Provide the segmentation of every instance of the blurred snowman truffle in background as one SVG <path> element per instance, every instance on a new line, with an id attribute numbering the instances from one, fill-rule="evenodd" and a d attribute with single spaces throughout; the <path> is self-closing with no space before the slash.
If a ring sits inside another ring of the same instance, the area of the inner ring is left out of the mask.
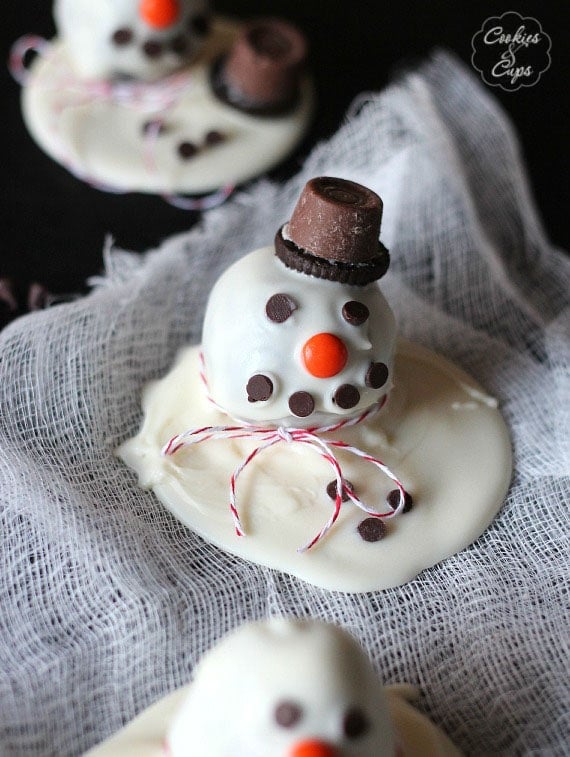
<path id="1" fill-rule="evenodd" d="M 176 70 L 193 59 L 201 49 L 209 29 L 209 10 L 207 0 L 97 0 L 55 0 L 54 14 L 59 37 L 65 41 L 75 71 L 82 77 L 94 79 L 112 79 L 118 77 L 131 77 L 147 81 L 156 80 Z"/>
<path id="2" fill-rule="evenodd" d="M 340 178 L 318 177 L 307 183 L 289 221 L 278 232 L 274 244 L 246 255 L 224 273 L 211 292 L 205 318 L 202 343 L 206 377 L 212 399 L 233 418 L 287 425 L 318 425 L 361 413 L 382 401 L 391 388 L 396 329 L 394 316 L 376 282 L 388 270 L 389 255 L 379 238 L 383 202 L 370 188 Z"/>
<path id="3" fill-rule="evenodd" d="M 198 665 L 192 684 L 155 704 L 121 732 L 90 753 L 90 757 L 117 757 L 132 754 L 144 757 L 185 757 L 189 754 L 201 757 L 458 757 L 460 753 L 445 734 L 408 702 L 418 697 L 418 691 L 410 685 L 383 686 L 365 652 L 352 636 L 334 625 L 312 620 L 274 618 L 243 625 L 210 650 Z"/>

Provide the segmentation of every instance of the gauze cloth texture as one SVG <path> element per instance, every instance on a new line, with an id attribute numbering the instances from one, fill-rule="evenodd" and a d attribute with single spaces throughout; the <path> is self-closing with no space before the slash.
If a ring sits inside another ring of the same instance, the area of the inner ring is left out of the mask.
<path id="1" fill-rule="evenodd" d="M 141 256 L 108 247 L 105 272 L 87 298 L 17 320 L 0 335 L 0 544 L 0 755 L 76 755 L 110 735 L 152 702 L 190 680 L 196 662 L 221 636 L 246 620 L 282 614 L 314 617 L 342 625 L 365 646 L 385 683 L 410 682 L 421 687 L 421 706 L 467 754 L 563 754 L 568 733 L 567 581 L 569 266 L 564 254 L 551 246 L 538 218 L 514 130 L 491 94 L 465 66 L 445 52 L 439 52 L 381 93 L 362 94 L 332 139 L 316 147 L 297 176 L 281 186 L 262 180 L 206 215 L 200 226 Z M 368 594 L 333 593 L 221 552 L 177 522 L 114 454 L 118 445 L 135 434 L 141 422 L 141 392 L 147 382 L 165 375 L 181 347 L 199 341 L 207 295 L 220 272 L 243 254 L 272 242 L 275 231 L 288 219 L 305 181 L 317 175 L 337 175 L 364 183 L 382 195 L 385 206 L 381 238 L 391 251 L 392 265 L 381 286 L 397 316 L 401 333 L 457 362 L 498 399 L 513 438 L 515 467 L 511 488 L 499 515 L 476 543 L 399 588 Z M 207 746 L 193 745 L 197 757 L 207 757 Z"/>

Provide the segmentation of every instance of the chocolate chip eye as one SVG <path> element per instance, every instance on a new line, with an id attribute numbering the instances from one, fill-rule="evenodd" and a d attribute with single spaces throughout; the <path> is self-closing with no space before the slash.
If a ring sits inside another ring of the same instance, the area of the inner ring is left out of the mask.
<path id="1" fill-rule="evenodd" d="M 272 295 L 267 301 L 265 310 L 268 318 L 275 323 L 282 323 L 288 319 L 298 308 L 297 304 L 293 298 L 286 294 L 282 293 Z"/>
<path id="2" fill-rule="evenodd" d="M 367 387 L 378 389 L 382 387 L 387 381 L 389 373 L 388 367 L 383 362 L 372 362 L 367 371 L 365 378 L 365 383 Z"/>
<path id="3" fill-rule="evenodd" d="M 358 708 L 352 708 L 345 713 L 343 724 L 344 733 L 348 739 L 356 739 L 362 736 L 369 730 L 370 726 L 369 720 L 362 710 Z"/>
<path id="4" fill-rule="evenodd" d="M 342 312 L 343 318 L 351 325 L 358 326 L 363 324 L 369 317 L 369 309 L 365 304 L 357 301 L 348 301 L 343 305 Z"/>
<path id="5" fill-rule="evenodd" d="M 269 377 L 263 374 L 254 374 L 249 380 L 246 387 L 249 402 L 265 401 L 269 399 L 273 392 L 273 383 Z"/>
<path id="6" fill-rule="evenodd" d="M 189 141 L 184 141 L 178 144 L 177 150 L 178 154 L 182 160 L 188 160 L 196 156 L 198 152 L 198 147 L 193 143 Z"/>
<path id="7" fill-rule="evenodd" d="M 303 713 L 302 707 L 295 702 L 286 700 L 277 704 L 277 705 L 274 711 L 274 718 L 276 723 L 283 728 L 290 728 L 297 724 L 301 720 Z"/>
<path id="8" fill-rule="evenodd" d="M 133 36 L 133 32 L 129 27 L 125 27 L 116 30 L 112 35 L 112 40 L 115 45 L 119 46 L 123 46 L 127 45 L 132 42 Z"/>

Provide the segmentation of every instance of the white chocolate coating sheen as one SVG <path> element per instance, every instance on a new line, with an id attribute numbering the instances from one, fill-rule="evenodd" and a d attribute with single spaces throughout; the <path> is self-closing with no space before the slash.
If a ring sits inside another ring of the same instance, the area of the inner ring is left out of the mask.
<path id="1" fill-rule="evenodd" d="M 169 757 L 277 757 L 295 757 L 307 742 L 315 742 L 322 748 L 309 753 L 350 757 L 456 757 L 460 754 L 445 734 L 405 701 L 417 694 L 411 686 L 383 687 L 366 655 L 353 638 L 336 627 L 319 622 L 276 618 L 243 626 L 207 654 L 198 666 L 194 682 L 150 708 L 125 729 L 88 754 L 93 757 L 159 757 L 164 742 Z"/>
<path id="2" fill-rule="evenodd" d="M 251 439 L 211 440 L 179 451 L 167 458 L 160 451 L 172 437 L 194 427 L 229 425 L 233 421 L 208 404 L 200 378 L 199 347 L 187 348 L 165 378 L 146 387 L 143 398 L 144 421 L 139 433 L 120 447 L 118 455 L 138 473 L 140 485 L 153 489 L 161 502 L 183 522 L 216 545 L 243 558 L 287 572 L 324 588 L 354 592 L 378 590 L 401 584 L 470 544 L 484 531 L 501 506 L 511 477 L 511 448 L 508 432 L 495 403 L 470 377 L 444 359 L 417 345 L 399 342 L 394 365 L 394 385 L 384 411 L 364 423 L 329 434 L 380 458 L 393 470 L 414 498 L 414 509 L 391 520 L 385 538 L 375 542 L 363 541 L 357 529 L 366 514 L 350 502 L 343 503 L 339 518 L 328 534 L 307 553 L 296 552 L 318 532 L 331 513 L 332 503 L 325 490 L 333 476 L 330 465 L 316 452 L 301 444 L 283 442 L 261 453 L 243 472 L 237 485 L 238 509 L 247 535 L 237 537 L 228 506 L 230 476 L 258 444 Z M 339 456 L 345 478 L 352 482 L 363 502 L 381 512 L 386 510 L 385 498 L 394 484 L 372 465 L 340 451 Z"/>
<path id="3" fill-rule="evenodd" d="M 179 10 L 176 20 L 163 28 L 156 28 L 147 21 L 140 12 L 141 0 L 55 0 L 54 15 L 59 37 L 65 42 L 73 68 L 78 75 L 87 79 L 111 79 L 117 76 L 131 76 L 141 80 L 154 81 L 171 73 L 196 56 L 204 43 L 205 35 L 197 23 L 198 30 L 192 25 L 192 20 L 204 18 L 208 12 L 208 0 L 178 0 L 177 6 Z M 160 53 L 150 56 L 144 51 L 147 43 L 160 45 Z M 114 35 L 122 33 L 131 34 L 131 38 L 119 45 L 114 39 Z M 183 41 L 184 52 L 176 53 L 176 42 Z"/>
<path id="4" fill-rule="evenodd" d="M 269 422 L 292 426 L 323 425 L 356 415 L 373 405 L 390 390 L 396 330 L 394 316 L 376 282 L 364 287 L 350 286 L 309 276 L 288 268 L 278 259 L 271 245 L 244 256 L 224 273 L 213 288 L 207 307 L 203 331 L 203 351 L 211 397 L 233 417 L 260 423 Z M 341 372 L 329 378 L 318 378 L 307 371 L 301 356 L 302 348 L 309 338 L 320 333 L 330 333 L 341 339 L 348 351 L 348 360 Z M 287 294 L 295 303 L 294 312 L 282 323 L 273 322 L 266 314 L 266 303 L 274 294 Z M 273 382 L 273 393 L 267 401 L 249 402 L 246 387 L 249 379 L 256 374 L 268 375 Z M 288 402 L 291 395 L 299 391 L 309 392 L 315 401 L 315 411 L 302 419 L 291 413 Z M 343 304 L 353 301 L 363 303 L 371 313 L 362 325 L 352 325 L 342 317 Z M 373 389 L 364 385 L 367 370 L 373 361 L 387 365 L 389 378 L 381 388 Z M 344 383 L 358 388 L 361 400 L 354 406 L 343 410 L 334 400 L 335 391 Z"/>

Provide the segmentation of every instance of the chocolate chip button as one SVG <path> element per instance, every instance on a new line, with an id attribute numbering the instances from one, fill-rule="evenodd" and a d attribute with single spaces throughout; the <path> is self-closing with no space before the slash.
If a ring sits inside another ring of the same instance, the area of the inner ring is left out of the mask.
<path id="1" fill-rule="evenodd" d="M 270 296 L 266 304 L 266 314 L 269 319 L 276 323 L 282 323 L 288 319 L 293 314 L 297 308 L 297 304 L 293 298 L 286 294 L 281 293 Z"/>
<path id="2" fill-rule="evenodd" d="M 298 417 L 308 417 L 314 410 L 315 405 L 314 400 L 310 393 L 303 391 L 297 391 L 290 396 L 288 404 L 292 414 Z"/>
<path id="3" fill-rule="evenodd" d="M 356 406 L 360 400 L 360 393 L 356 387 L 350 384 L 343 384 L 334 392 L 333 401 L 342 409 L 349 409 Z"/>
<path id="4" fill-rule="evenodd" d="M 265 401 L 269 399 L 273 392 L 273 383 L 269 377 L 263 374 L 254 374 L 249 380 L 246 387 L 249 402 Z"/>
<path id="5" fill-rule="evenodd" d="M 226 139 L 225 135 L 221 132 L 217 130 L 211 130 L 206 133 L 204 140 L 208 146 L 215 146 L 223 143 Z"/>
<path id="6" fill-rule="evenodd" d="M 369 542 L 375 542 L 381 540 L 387 534 L 387 528 L 385 523 L 381 519 L 373 517 L 369 517 L 360 522 L 357 528 L 359 534 L 364 541 Z"/>
<path id="7" fill-rule="evenodd" d="M 400 500 L 400 489 L 393 489 L 388 493 L 386 500 L 387 504 L 394 510 L 398 507 Z M 404 502 L 403 513 L 407 513 L 412 509 L 413 505 L 413 500 L 412 496 L 409 492 L 405 492 L 404 498 Z"/>
<path id="8" fill-rule="evenodd" d="M 112 41 L 115 45 L 121 47 L 130 44 L 133 39 L 133 32 L 129 27 L 125 27 L 116 30 L 112 35 Z"/>
<path id="9" fill-rule="evenodd" d="M 367 387 L 378 389 L 382 387 L 387 381 L 389 373 L 388 367 L 383 362 L 372 362 L 367 371 L 365 378 L 365 383 Z"/>
<path id="10" fill-rule="evenodd" d="M 330 499 L 334 501 L 336 500 L 337 486 L 336 480 L 331 480 L 333 481 L 329 482 L 326 488 L 326 492 Z M 348 501 L 349 497 L 344 488 L 343 489 L 341 495 L 341 501 L 344 502 Z M 345 480 L 344 483 L 348 488 L 354 492 L 354 486 L 349 480 Z"/>
<path id="11" fill-rule="evenodd" d="M 188 160 L 194 157 L 198 153 L 198 149 L 196 145 L 189 141 L 184 141 L 179 144 L 177 150 L 180 157 L 184 160 Z"/>
<path id="12" fill-rule="evenodd" d="M 163 48 L 161 43 L 155 40 L 147 40 L 142 47 L 144 53 L 148 58 L 155 59 L 161 56 L 163 52 Z"/>
<path id="13" fill-rule="evenodd" d="M 357 739 L 364 735 L 370 728 L 370 723 L 364 712 L 360 709 L 355 707 L 348 710 L 344 717 L 343 728 L 345 735 L 350 739 Z"/>
<path id="14" fill-rule="evenodd" d="M 351 325 L 360 326 L 369 318 L 369 308 L 363 303 L 356 301 L 348 301 L 343 305 L 342 312 L 343 318 Z"/>

